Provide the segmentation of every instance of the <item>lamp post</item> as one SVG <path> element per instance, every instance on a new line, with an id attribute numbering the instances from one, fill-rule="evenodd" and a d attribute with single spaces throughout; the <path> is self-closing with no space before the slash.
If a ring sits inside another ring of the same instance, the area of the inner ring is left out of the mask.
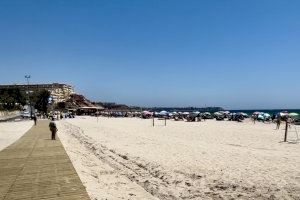
<path id="1" fill-rule="evenodd" d="M 30 117 L 32 117 L 32 112 L 31 101 L 30 97 L 29 84 L 29 79 L 32 77 L 29 75 L 25 75 L 25 77 L 27 80 L 27 96 L 30 108 Z"/>

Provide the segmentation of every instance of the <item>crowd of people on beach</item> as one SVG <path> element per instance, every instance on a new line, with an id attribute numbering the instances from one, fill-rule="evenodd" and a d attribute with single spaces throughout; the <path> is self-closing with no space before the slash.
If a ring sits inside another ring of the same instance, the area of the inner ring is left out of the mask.
<path id="1" fill-rule="evenodd" d="M 196 111 L 190 112 L 175 112 L 177 111 L 170 112 L 164 111 L 157 112 L 153 112 L 145 110 L 146 111 L 136 111 L 132 112 L 118 111 L 104 111 L 95 113 L 95 116 L 116 117 L 137 117 L 145 119 L 153 118 L 164 119 L 171 119 L 177 121 L 186 121 L 191 122 L 202 121 L 210 119 L 214 119 L 218 121 L 224 121 L 222 120 L 241 122 L 248 118 L 250 118 L 254 123 L 258 122 L 267 123 L 276 123 L 278 130 L 282 121 L 286 121 L 289 123 L 300 123 L 299 113 L 288 113 L 287 111 L 283 111 L 279 113 L 271 115 L 269 113 L 259 112 L 255 112 L 251 115 L 241 112 L 220 111 L 212 113 L 208 112 L 200 112 Z"/>

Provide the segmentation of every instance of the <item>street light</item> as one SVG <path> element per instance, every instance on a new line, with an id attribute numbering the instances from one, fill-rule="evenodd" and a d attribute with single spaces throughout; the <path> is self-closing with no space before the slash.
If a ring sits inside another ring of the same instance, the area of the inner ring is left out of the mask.
<path id="1" fill-rule="evenodd" d="M 32 111 L 31 102 L 29 90 L 29 79 L 32 77 L 29 75 L 25 75 L 25 77 L 27 80 L 27 96 L 30 108 L 30 117 L 32 117 Z"/>

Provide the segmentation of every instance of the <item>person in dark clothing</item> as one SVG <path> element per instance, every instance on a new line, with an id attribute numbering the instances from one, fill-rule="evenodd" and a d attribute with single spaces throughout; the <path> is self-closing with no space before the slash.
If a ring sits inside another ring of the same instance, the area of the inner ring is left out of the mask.
<path id="1" fill-rule="evenodd" d="M 36 126 L 37 122 L 37 118 L 36 115 L 33 116 L 34 123 Z"/>
<path id="2" fill-rule="evenodd" d="M 279 130 L 281 122 L 281 116 L 277 116 L 276 125 L 276 129 L 278 129 Z"/>
<path id="3" fill-rule="evenodd" d="M 54 121 L 54 118 L 51 119 L 53 120 L 49 123 L 49 127 L 51 132 L 51 140 L 55 140 L 56 133 L 58 130 Z"/>
<path id="4" fill-rule="evenodd" d="M 272 122 L 274 122 L 276 118 L 276 116 L 277 115 L 273 114 L 271 120 L 272 118 Z"/>

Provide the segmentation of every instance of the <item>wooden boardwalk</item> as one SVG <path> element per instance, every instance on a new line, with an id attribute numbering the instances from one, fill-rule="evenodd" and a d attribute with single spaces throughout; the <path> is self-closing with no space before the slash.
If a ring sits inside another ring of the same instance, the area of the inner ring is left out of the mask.
<path id="1" fill-rule="evenodd" d="M 0 152 L 0 200 L 13 200 L 17 199 L 22 200 L 32 199 L 37 200 L 43 199 L 68 200 L 88 200 L 90 199 L 70 160 L 63 147 L 59 139 L 55 140 L 51 140 L 49 128 L 48 127 L 49 121 L 38 121 L 37 126 L 33 126 L 26 134 L 13 144 Z"/>

